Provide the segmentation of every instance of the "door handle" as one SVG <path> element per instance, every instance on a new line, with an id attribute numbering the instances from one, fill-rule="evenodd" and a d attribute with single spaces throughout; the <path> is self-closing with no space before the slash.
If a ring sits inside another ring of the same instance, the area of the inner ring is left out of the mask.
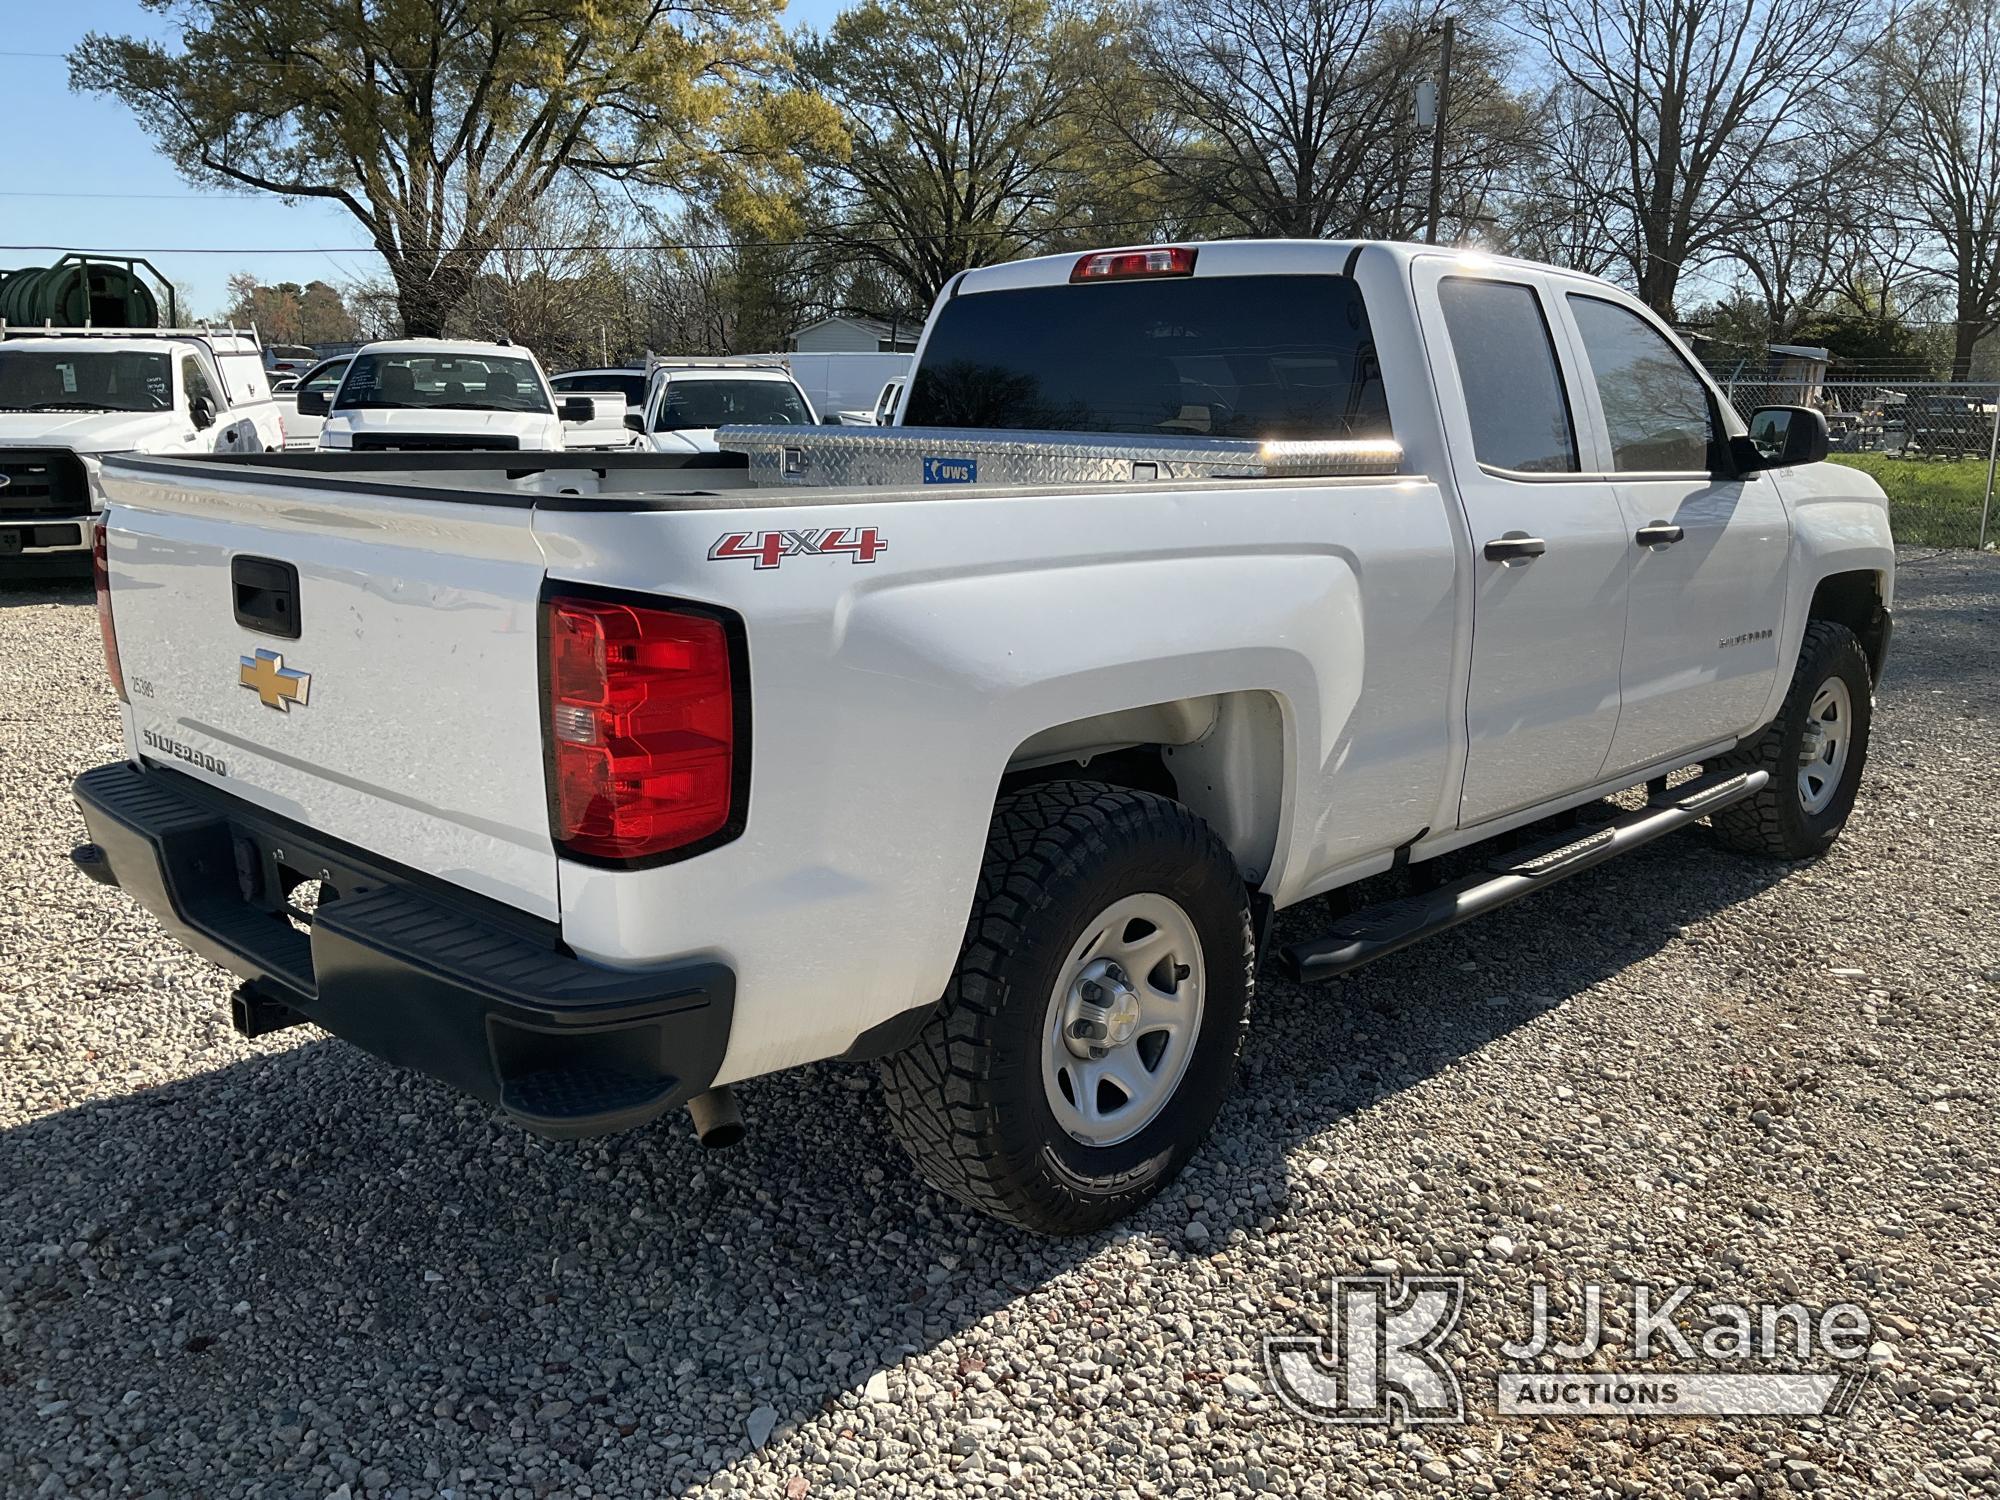
<path id="1" fill-rule="evenodd" d="M 1519 531 L 1513 531 L 1486 543 L 1482 551 L 1486 559 L 1503 563 L 1525 562 L 1544 554 L 1547 549 L 1546 541 Z"/>
<path id="2" fill-rule="evenodd" d="M 1636 531 L 1635 539 L 1638 545 L 1648 547 L 1671 545 L 1683 539 L 1684 531 L 1681 526 L 1663 521 L 1647 523 Z"/>

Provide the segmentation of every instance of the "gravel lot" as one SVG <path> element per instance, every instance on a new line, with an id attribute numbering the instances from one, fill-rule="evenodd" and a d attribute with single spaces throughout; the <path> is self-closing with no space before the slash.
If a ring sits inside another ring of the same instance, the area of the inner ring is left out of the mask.
<path id="1" fill-rule="evenodd" d="M 0 1495 L 380 1495 L 931 1494 L 1679 1495 L 2000 1493 L 2000 1256 L 1995 998 L 2000 988 L 2000 562 L 1958 554 L 1910 560 L 1862 804 L 1833 856 L 1787 874 L 1686 834 L 1318 992 L 1268 981 L 1254 1014 L 1242 1081 L 1211 1145 L 1163 1200 L 1122 1231 L 1080 1243 L 1043 1243 L 958 1214 L 911 1180 L 885 1130 L 871 1072 L 831 1066 L 742 1088 L 751 1140 L 732 1154 L 702 1155 L 683 1121 L 603 1143 L 542 1144 L 442 1090 L 305 1029 L 246 1044 L 227 1028 L 225 976 L 169 943 L 131 902 L 70 872 L 70 777 L 119 753 L 88 594 L 12 589 L 0 606 L 0 1381 Z M 1845 1419 L 1527 1420 L 1493 1415 L 1499 1341 L 1525 1331 L 1530 1277 L 1556 1283 L 1698 1280 L 1717 1297 L 1862 1303 L 1889 1364 Z M 1260 1341 L 1324 1326 L 1324 1278 L 1382 1262 L 1469 1275 L 1460 1353 L 1470 1424 L 1394 1431 L 1313 1425 L 1272 1402 Z"/>

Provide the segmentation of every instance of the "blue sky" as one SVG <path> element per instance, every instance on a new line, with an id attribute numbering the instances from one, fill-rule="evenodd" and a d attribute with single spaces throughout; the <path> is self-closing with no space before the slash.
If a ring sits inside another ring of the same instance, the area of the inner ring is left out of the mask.
<path id="1" fill-rule="evenodd" d="M 268 195 L 203 194 L 190 187 L 155 150 L 124 106 L 112 99 L 70 93 L 63 56 L 87 31 L 165 33 L 133 0 L 0 0 L 0 98 L 6 99 L 14 139 L 0 163 L 0 245 L 36 244 L 105 251 L 160 251 L 148 257 L 182 289 L 185 314 L 210 315 L 223 310 L 227 277 L 244 269 L 267 281 L 327 279 L 337 284 L 378 274 L 381 261 L 370 252 L 339 248 L 363 244 L 362 230 L 341 208 L 308 202 L 291 207 Z M 793 0 L 786 22 L 824 27 L 841 7 L 841 0 Z M 49 263 L 52 252 L 0 250 L 0 269 Z M 290 249 L 332 247 L 335 253 L 257 254 L 255 248 Z M 204 247 L 223 247 L 229 254 L 171 253 Z"/>

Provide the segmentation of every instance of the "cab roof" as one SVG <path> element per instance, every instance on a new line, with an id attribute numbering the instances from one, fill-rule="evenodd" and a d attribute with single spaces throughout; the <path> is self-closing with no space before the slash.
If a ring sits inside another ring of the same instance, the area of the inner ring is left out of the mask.
<path id="1" fill-rule="evenodd" d="M 435 356 L 473 358 L 503 357 L 535 361 L 532 352 L 524 345 L 479 341 L 426 338 L 410 338 L 372 342 L 364 345 L 348 356 L 414 354 Z"/>
<path id="2" fill-rule="evenodd" d="M 948 291 L 946 295 L 1067 284 L 1079 261 L 1089 256 L 1152 249 L 1185 248 L 1197 252 L 1192 276 L 1339 274 L 1357 251 L 1390 256 L 1405 265 L 1421 257 L 1452 257 L 1476 267 L 1516 266 L 1599 282 L 1585 273 L 1473 249 L 1393 241 L 1268 239 L 1264 240 L 1170 241 L 1040 256 L 967 271 Z"/>

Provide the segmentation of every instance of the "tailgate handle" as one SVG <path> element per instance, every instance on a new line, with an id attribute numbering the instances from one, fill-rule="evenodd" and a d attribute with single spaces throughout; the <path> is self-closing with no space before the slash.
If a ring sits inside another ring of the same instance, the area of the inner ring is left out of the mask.
<path id="1" fill-rule="evenodd" d="M 235 621 L 244 628 L 284 639 L 300 639 L 301 631 L 297 566 L 278 560 L 238 554 L 232 561 L 231 571 Z"/>

